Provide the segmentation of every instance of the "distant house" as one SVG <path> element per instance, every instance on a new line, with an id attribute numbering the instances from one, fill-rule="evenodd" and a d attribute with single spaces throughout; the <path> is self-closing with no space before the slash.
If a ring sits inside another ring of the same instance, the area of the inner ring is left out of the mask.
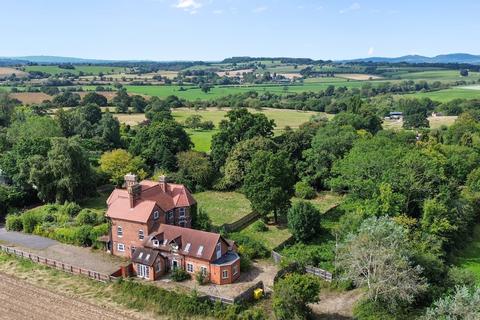
<path id="1" fill-rule="evenodd" d="M 181 268 L 192 274 L 202 272 L 210 282 L 217 284 L 233 283 L 240 276 L 240 259 L 236 251 L 236 246 L 216 233 L 207 232 L 191 229 L 192 218 L 191 213 L 195 210 L 196 202 L 191 193 L 184 185 L 168 183 L 163 175 L 158 182 L 146 180 L 138 183 L 136 175 L 128 174 L 125 178 L 126 189 L 115 189 L 107 200 L 108 209 L 106 215 L 110 222 L 111 227 L 107 242 L 107 248 L 114 255 L 130 258 L 136 275 L 142 278 L 155 280 L 169 271 L 177 268 Z"/>
<path id="2" fill-rule="evenodd" d="M 394 111 L 395 112 L 390 112 L 389 115 L 389 119 L 398 120 L 403 118 L 403 114 L 402 112 Z"/>

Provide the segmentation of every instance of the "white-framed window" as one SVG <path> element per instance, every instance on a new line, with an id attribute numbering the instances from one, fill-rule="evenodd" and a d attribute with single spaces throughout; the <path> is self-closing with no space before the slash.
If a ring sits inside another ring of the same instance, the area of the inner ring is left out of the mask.
<path id="1" fill-rule="evenodd" d="M 139 240 L 144 240 L 144 232 L 141 228 L 138 232 L 138 236 Z"/>
<path id="2" fill-rule="evenodd" d="M 154 220 L 160 219 L 159 218 L 159 211 L 154 211 L 154 215 L 153 216 Z"/>
<path id="3" fill-rule="evenodd" d="M 206 266 L 201 266 L 200 268 L 202 275 L 206 276 L 207 274 L 207 270 L 208 270 Z"/>
<path id="4" fill-rule="evenodd" d="M 216 246 L 216 256 L 218 260 L 222 255 L 221 248 L 221 244 L 219 241 Z"/>
<path id="5" fill-rule="evenodd" d="M 238 272 L 238 265 L 234 265 L 233 268 L 233 275 L 236 275 Z"/>
<path id="6" fill-rule="evenodd" d="M 187 263 L 187 272 L 192 273 L 194 272 L 194 267 L 192 263 Z"/>
<path id="7" fill-rule="evenodd" d="M 155 270 L 156 272 L 160 272 L 161 270 L 161 264 L 159 261 L 156 265 Z"/>
<path id="8" fill-rule="evenodd" d="M 191 245 L 191 243 L 187 243 L 184 249 L 184 252 L 188 253 L 190 249 Z"/>
<path id="9" fill-rule="evenodd" d="M 197 256 L 201 256 L 203 254 L 204 246 L 202 245 L 200 246 L 199 247 L 197 252 Z"/>
<path id="10" fill-rule="evenodd" d="M 122 237 L 123 235 L 123 228 L 121 226 L 117 226 L 117 235 L 118 237 Z"/>
<path id="11" fill-rule="evenodd" d="M 183 208 L 179 208 L 179 216 L 180 218 L 184 218 L 186 214 L 186 209 L 182 207 Z"/>
<path id="12" fill-rule="evenodd" d="M 117 250 L 120 252 L 124 252 L 125 250 L 125 245 L 122 243 L 118 243 L 117 246 Z"/>
<path id="13" fill-rule="evenodd" d="M 168 220 L 171 221 L 172 221 L 174 217 L 174 213 L 173 210 L 169 210 L 171 211 L 168 211 Z"/>
<path id="14" fill-rule="evenodd" d="M 151 242 L 153 242 L 153 246 L 158 247 L 159 245 L 159 241 L 155 239 Z"/>
<path id="15" fill-rule="evenodd" d="M 222 279 L 228 279 L 228 270 L 223 270 L 222 273 Z"/>

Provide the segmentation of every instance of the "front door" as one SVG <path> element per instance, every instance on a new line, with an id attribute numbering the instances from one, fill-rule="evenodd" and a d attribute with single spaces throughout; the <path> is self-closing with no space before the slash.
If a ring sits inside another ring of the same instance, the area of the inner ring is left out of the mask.
<path id="1" fill-rule="evenodd" d="M 137 267 L 138 271 L 137 272 L 137 276 L 141 278 L 149 278 L 149 267 L 147 266 L 142 264 L 138 264 Z"/>
<path id="2" fill-rule="evenodd" d="M 178 262 L 177 260 L 172 260 L 172 270 L 175 270 L 179 267 Z"/>

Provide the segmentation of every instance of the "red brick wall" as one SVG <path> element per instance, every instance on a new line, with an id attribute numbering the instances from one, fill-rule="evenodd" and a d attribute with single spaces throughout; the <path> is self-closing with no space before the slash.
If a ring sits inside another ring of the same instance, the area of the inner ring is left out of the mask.
<path id="1" fill-rule="evenodd" d="M 143 224 L 134 222 L 130 222 L 122 220 L 112 219 L 112 253 L 118 256 L 131 257 L 131 253 L 132 247 L 138 248 L 143 246 L 143 241 L 147 238 L 148 234 L 148 229 L 147 224 Z M 119 237 L 117 234 L 117 226 L 121 226 L 123 230 L 123 236 Z M 125 250 L 124 252 L 118 251 L 118 243 L 124 244 Z M 144 240 L 139 240 L 139 230 L 144 230 Z"/>
<path id="2" fill-rule="evenodd" d="M 235 264 L 224 266 L 212 265 L 211 270 L 212 270 L 211 277 L 211 282 L 220 285 L 233 283 L 236 279 L 237 280 L 240 275 L 241 270 L 240 269 L 240 260 L 239 260 L 234 263 Z M 225 269 L 228 273 L 228 278 L 224 279 L 223 280 L 222 273 Z M 237 270 L 238 270 L 236 275 L 233 275 L 233 266 L 237 266 Z"/>

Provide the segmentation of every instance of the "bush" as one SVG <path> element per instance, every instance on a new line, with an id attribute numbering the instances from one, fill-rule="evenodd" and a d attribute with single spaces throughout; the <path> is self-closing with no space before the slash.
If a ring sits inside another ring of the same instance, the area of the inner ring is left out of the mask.
<path id="1" fill-rule="evenodd" d="M 199 208 L 194 221 L 193 226 L 196 229 L 206 231 L 211 231 L 212 229 L 212 224 L 211 220 L 208 215 L 203 208 Z"/>
<path id="2" fill-rule="evenodd" d="M 288 226 L 292 234 L 296 241 L 301 242 L 306 242 L 314 237 L 319 232 L 321 227 L 320 222 L 320 214 L 319 210 L 310 203 L 305 201 L 301 201 L 294 204 L 288 211 L 287 217 L 288 219 Z"/>
<path id="3" fill-rule="evenodd" d="M 172 280 L 177 281 L 175 282 L 180 282 L 191 278 L 190 274 L 188 273 L 184 270 L 180 268 L 177 268 L 171 272 L 171 276 Z"/>
<path id="4" fill-rule="evenodd" d="M 240 255 L 240 270 L 243 272 L 248 271 L 250 270 L 252 266 L 252 262 L 250 258 L 248 256 L 244 255 Z"/>
<path id="5" fill-rule="evenodd" d="M 100 248 L 102 247 L 102 243 L 97 240 L 101 236 L 106 235 L 109 233 L 109 229 L 110 227 L 108 223 L 103 223 L 92 228 L 91 232 L 90 233 L 90 240 L 94 248 Z"/>
<path id="6" fill-rule="evenodd" d="M 96 212 L 93 211 L 88 209 L 82 209 L 75 218 L 75 222 L 78 226 L 87 225 L 91 225 L 96 224 L 97 220 L 97 216 Z"/>
<path id="7" fill-rule="evenodd" d="M 22 231 L 23 227 L 22 219 L 21 216 L 12 214 L 8 214 L 6 218 L 6 229 L 10 231 Z"/>
<path id="8" fill-rule="evenodd" d="M 81 211 L 81 207 L 77 204 L 74 202 L 67 202 L 69 201 L 65 202 L 61 209 L 62 212 L 70 216 L 70 217 L 74 217 Z"/>
<path id="9" fill-rule="evenodd" d="M 295 196 L 302 199 L 311 199 L 315 198 L 316 194 L 314 188 L 310 186 L 307 182 L 303 181 L 300 181 L 295 184 L 294 189 L 295 187 Z"/>
<path id="10" fill-rule="evenodd" d="M 24 232 L 29 233 L 33 233 L 34 229 L 35 229 L 36 225 L 40 224 L 43 220 L 43 211 L 37 210 L 30 210 L 32 211 L 27 211 L 22 214 L 21 214 L 23 229 Z"/>
<path id="11" fill-rule="evenodd" d="M 269 230 L 266 224 L 262 221 L 257 221 L 252 225 L 252 229 L 257 232 L 265 232 Z"/>
<path id="12" fill-rule="evenodd" d="M 205 276 L 203 272 L 198 272 L 195 274 L 195 278 L 196 280 L 199 285 L 203 285 L 205 282 L 206 277 Z"/>
<path id="13" fill-rule="evenodd" d="M 253 239 L 247 236 L 240 233 L 235 233 L 228 236 L 235 241 L 238 247 L 238 251 L 242 256 L 246 256 L 250 259 L 265 258 L 269 257 L 270 252 L 266 246 L 262 242 Z"/>
<path id="14" fill-rule="evenodd" d="M 355 306 L 353 312 L 355 319 L 362 320 L 389 320 L 402 319 L 401 317 L 397 318 L 396 316 L 381 305 L 381 303 L 375 303 L 374 301 L 364 300 L 360 300 Z M 407 317 L 403 319 L 408 319 Z"/>

